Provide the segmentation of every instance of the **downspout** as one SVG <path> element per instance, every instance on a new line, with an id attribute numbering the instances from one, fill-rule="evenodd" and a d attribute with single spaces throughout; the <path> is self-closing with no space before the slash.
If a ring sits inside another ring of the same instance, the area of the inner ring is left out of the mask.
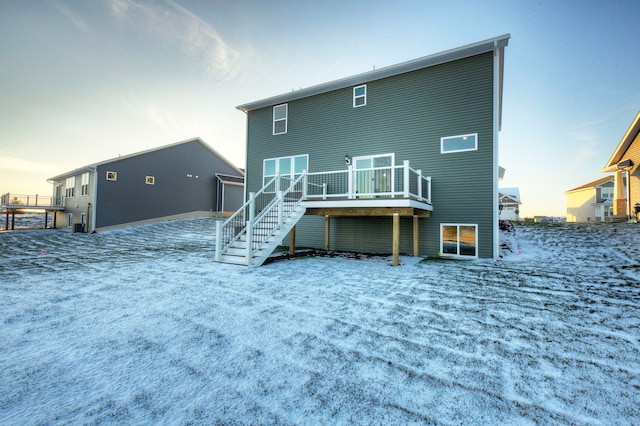
<path id="1" fill-rule="evenodd" d="M 90 226 L 87 227 L 87 233 L 91 233 L 95 232 L 96 226 L 95 227 L 96 222 L 97 202 L 98 173 L 97 167 L 89 170 L 93 172 L 93 183 L 92 200 L 93 200 L 90 219 Z"/>
<path id="2" fill-rule="evenodd" d="M 499 257 L 499 228 L 498 224 L 499 218 L 498 170 L 499 164 L 498 158 L 499 152 L 499 139 L 498 135 L 499 129 L 500 99 L 500 55 L 497 41 L 494 42 L 493 73 L 494 71 L 493 82 L 494 89 L 493 92 L 493 170 L 493 190 L 492 194 L 493 204 L 492 224 L 493 230 L 493 258 L 496 259 Z"/>

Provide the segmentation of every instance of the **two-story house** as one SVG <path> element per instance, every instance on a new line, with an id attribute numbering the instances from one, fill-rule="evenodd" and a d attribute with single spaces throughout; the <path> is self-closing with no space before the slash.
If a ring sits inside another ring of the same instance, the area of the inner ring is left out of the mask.
<path id="1" fill-rule="evenodd" d="M 519 188 L 515 187 L 499 188 L 499 197 L 500 219 L 503 220 L 509 220 L 519 222 L 521 217 L 519 216 L 521 203 L 520 198 Z"/>
<path id="2" fill-rule="evenodd" d="M 567 207 L 566 222 L 611 222 L 613 215 L 614 181 L 614 176 L 607 176 L 572 189 L 565 192 L 567 203 Z"/>
<path id="3" fill-rule="evenodd" d="M 95 163 L 53 177 L 47 180 L 52 183 L 55 204 L 63 206 L 64 210 L 55 212 L 54 224 L 56 228 L 71 228 L 75 231 L 88 232 L 98 231 L 126 225 L 197 216 L 211 216 L 234 212 L 242 205 L 244 197 L 243 172 L 199 138 L 195 138 L 160 147 Z"/>
<path id="4" fill-rule="evenodd" d="M 421 256 L 447 256 L 461 258 L 497 258 L 499 245 L 498 135 L 501 125 L 504 52 L 510 36 L 505 35 L 353 76 L 238 106 L 247 116 L 246 204 L 237 215 L 221 225 L 217 232 L 216 261 L 259 265 L 278 244 L 361 252 L 393 253 L 395 265 L 398 252 Z"/>

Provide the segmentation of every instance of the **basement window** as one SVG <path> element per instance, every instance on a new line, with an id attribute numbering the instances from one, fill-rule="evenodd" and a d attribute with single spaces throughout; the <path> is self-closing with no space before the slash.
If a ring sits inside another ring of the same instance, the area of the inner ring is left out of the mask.
<path id="1" fill-rule="evenodd" d="M 441 224 L 441 231 L 440 252 L 441 256 L 454 257 L 477 258 L 477 224 Z"/>

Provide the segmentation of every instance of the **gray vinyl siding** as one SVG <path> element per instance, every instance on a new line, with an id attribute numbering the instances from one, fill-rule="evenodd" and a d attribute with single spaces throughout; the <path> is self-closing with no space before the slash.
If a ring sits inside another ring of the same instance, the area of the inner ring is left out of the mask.
<path id="1" fill-rule="evenodd" d="M 97 194 L 96 229 L 193 212 L 216 211 L 217 189 L 215 173 L 237 175 L 236 171 L 197 140 L 118 160 L 98 166 L 97 173 L 98 182 Z M 117 181 L 106 181 L 106 171 L 117 172 Z M 145 176 L 154 176 L 155 185 L 146 184 Z"/>
<path id="2" fill-rule="evenodd" d="M 308 154 L 310 172 L 347 169 L 343 157 L 395 153 L 395 165 L 401 165 L 403 160 L 409 160 L 413 169 L 421 169 L 424 175 L 432 177 L 433 212 L 430 218 L 420 219 L 420 255 L 436 255 L 439 250 L 440 223 L 462 223 L 479 224 L 479 257 L 493 257 L 494 164 L 493 157 L 493 56 L 491 52 L 382 79 L 367 82 L 367 106 L 353 108 L 352 87 L 337 90 L 288 102 L 288 133 L 272 136 L 272 106 L 248 112 L 247 191 L 257 191 L 262 185 L 262 159 L 293 155 Z M 331 218 L 332 249 L 391 253 L 391 218 Z M 305 218 L 296 229 L 297 245 L 320 247 L 324 246 L 324 218 Z M 440 137 L 478 133 L 478 151 L 440 154 Z M 411 220 L 401 220 L 401 252 L 412 253 L 412 235 Z"/>

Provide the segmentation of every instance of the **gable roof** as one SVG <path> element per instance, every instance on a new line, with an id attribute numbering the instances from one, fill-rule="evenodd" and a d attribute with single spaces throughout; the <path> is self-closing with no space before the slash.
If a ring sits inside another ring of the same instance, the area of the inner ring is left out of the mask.
<path id="1" fill-rule="evenodd" d="M 176 146 L 193 142 L 197 142 L 199 143 L 211 152 L 235 171 L 237 171 L 240 176 L 244 176 L 244 172 L 240 169 L 231 163 L 224 157 L 198 137 L 190 139 L 138 152 L 122 156 L 117 157 L 99 162 L 90 164 L 56 176 L 47 179 L 47 181 L 57 181 L 68 177 L 75 176 L 81 173 L 89 171 L 94 171 L 96 167 L 122 160 L 142 155 Z"/>
<path id="2" fill-rule="evenodd" d="M 501 125 L 502 107 L 502 90 L 504 59 L 504 49 L 508 44 L 510 34 L 505 34 L 497 37 L 434 54 L 367 72 L 287 93 L 240 105 L 236 108 L 246 113 L 250 111 L 328 92 L 339 89 L 350 87 L 385 78 L 425 68 L 497 50 L 499 63 L 498 89 L 499 93 L 499 126 Z"/>
<path id="3" fill-rule="evenodd" d="M 588 189 L 592 189 L 594 188 L 610 181 L 613 182 L 614 178 L 613 176 L 607 176 L 603 178 L 601 178 L 596 180 L 575 188 L 574 188 L 564 192 L 567 193 Z"/>
<path id="4" fill-rule="evenodd" d="M 600 171 L 605 172 L 615 171 L 617 169 L 617 165 L 623 158 L 625 154 L 631 145 L 638 136 L 640 132 L 640 112 L 638 112 L 634 119 L 610 158 L 603 169 Z"/>
<path id="5" fill-rule="evenodd" d="M 514 202 L 520 204 L 521 204 L 520 199 L 519 188 L 515 187 L 510 187 L 512 188 L 499 188 L 499 198 L 501 199 L 505 197 L 509 198 L 510 199 Z"/>

